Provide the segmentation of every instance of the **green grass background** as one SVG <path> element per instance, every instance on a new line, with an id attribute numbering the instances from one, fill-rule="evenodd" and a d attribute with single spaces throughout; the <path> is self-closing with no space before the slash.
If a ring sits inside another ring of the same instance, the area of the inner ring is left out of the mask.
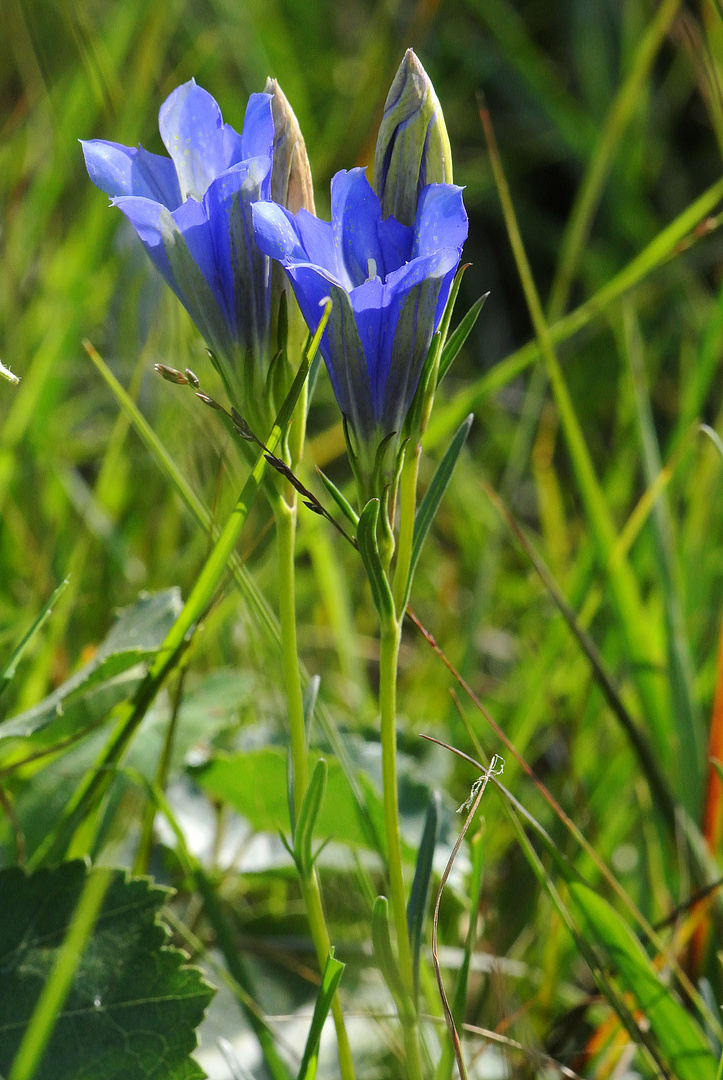
<path id="1" fill-rule="evenodd" d="M 698 423 L 721 430 L 723 319 L 716 192 L 689 220 L 679 218 L 721 176 L 723 17 L 715 1 L 659 5 L 641 0 L 478 0 L 354 2 L 259 0 L 5 0 L 0 18 L 0 358 L 22 379 L 18 387 L 0 382 L 0 657 L 11 649 L 65 575 L 71 582 L 18 670 L 3 704 L 9 717 L 37 703 L 93 653 L 119 609 L 147 591 L 178 585 L 187 596 L 210 545 L 130 426 L 81 345 L 89 338 L 161 439 L 179 469 L 222 522 L 244 473 L 209 410 L 153 374 L 154 362 L 194 368 L 209 389 L 217 390 L 200 339 L 175 299 L 154 274 L 136 239 L 86 177 L 78 138 L 102 137 L 159 151 L 157 107 L 177 84 L 193 76 L 219 100 L 225 119 L 240 128 L 248 94 L 277 77 L 305 131 L 321 216 L 328 212 L 328 182 L 337 169 L 370 163 L 384 98 L 405 47 L 414 45 L 441 99 L 471 224 L 458 315 L 484 291 L 490 297 L 437 402 L 421 476 L 426 484 L 457 423 L 474 407 L 476 423 L 419 565 L 412 602 L 421 619 L 651 923 L 663 918 L 702 883 L 682 835 L 655 814 L 644 773 L 588 662 L 541 581 L 486 495 L 483 481 L 502 493 L 594 641 L 679 805 L 701 824 L 723 590 L 723 459 Z M 466 1019 L 572 1060 L 609 1014 L 595 999 L 578 1016 L 568 1011 L 594 989 L 575 943 L 535 878 L 499 800 L 484 801 L 483 872 L 477 925 L 482 950 L 524 966 L 472 975 Z M 300 649 L 307 669 L 321 676 L 321 696 L 372 781 L 377 775 L 375 618 L 357 558 L 317 517 L 301 519 L 298 588 Z M 431 787 L 443 790 L 445 843 L 451 843 L 474 771 L 416 737 L 421 730 L 475 753 L 450 692 L 454 680 L 412 626 L 405 633 L 401 665 L 402 807 L 410 844 L 417 841 Z M 222 669 L 247 679 L 214 739 L 196 732 L 204 750 L 286 744 L 278 659 L 231 586 L 211 611 L 188 664 L 187 690 Z M 294 1003 L 310 995 L 306 933 L 294 878 L 269 866 L 251 874 L 220 874 L 220 886 L 267 988 L 264 1009 L 288 1011 L 280 985 L 291 980 Z M 558 332 L 559 379 L 534 346 L 535 330 L 515 264 L 478 112 L 479 90 L 484 90 L 534 279 L 551 324 L 576 310 L 575 334 Z M 333 938 L 351 965 L 343 987 L 364 1008 L 370 902 L 354 869 L 330 865 L 323 874 Z M 506 756 L 505 783 L 588 879 L 612 899 L 608 885 L 467 700 L 461 706 L 487 752 Z M 342 485 L 349 480 L 330 389 L 322 372 L 310 414 L 310 456 Z M 269 512 L 259 500 L 240 544 L 256 584 L 275 606 L 275 561 Z M 43 798 L 28 798 L 48 778 L 57 799 L 71 790 L 57 761 L 10 787 L 29 845 L 42 833 Z M 465 874 L 459 874 L 442 907 L 442 939 L 460 947 L 467 929 Z M 655 507 L 646 506 L 621 560 L 614 547 L 644 493 L 667 461 L 673 463 Z M 715 913 L 712 942 L 690 971 L 723 1000 L 716 948 L 723 946 Z M 395 1075 L 393 1028 L 370 1020 L 381 1041 L 365 1076 Z M 170 852 L 158 844 L 151 867 L 162 879 L 184 886 Z M 129 798 L 125 826 L 132 837 L 143 803 Z M 14 861 L 13 828 L 3 823 L 4 861 Z M 217 857 L 229 814 L 216 807 Z M 529 1076 L 530 1064 L 511 1054 L 508 1068 Z M 601 1058 L 584 1075 L 610 1075 Z M 684 942 L 675 947 L 682 963 L 693 964 Z M 181 891 L 180 914 L 194 902 Z"/>

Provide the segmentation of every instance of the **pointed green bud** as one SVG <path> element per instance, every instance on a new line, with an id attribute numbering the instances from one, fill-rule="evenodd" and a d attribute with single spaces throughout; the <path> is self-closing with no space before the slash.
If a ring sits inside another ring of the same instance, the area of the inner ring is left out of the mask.
<path id="1" fill-rule="evenodd" d="M 275 133 L 274 138 L 271 192 L 272 200 L 294 213 L 303 207 L 314 215 L 315 209 L 311 171 L 304 139 L 297 119 L 286 97 L 275 79 L 268 78 L 264 90 L 272 96 L 272 107 Z"/>
<path id="2" fill-rule="evenodd" d="M 398 69 L 387 98 L 376 144 L 374 164 L 374 189 L 381 202 L 383 218 L 392 215 L 406 226 L 414 226 L 418 194 L 429 183 L 452 183 L 452 161 L 450 144 L 440 104 L 428 75 L 412 49 L 408 49 Z"/>

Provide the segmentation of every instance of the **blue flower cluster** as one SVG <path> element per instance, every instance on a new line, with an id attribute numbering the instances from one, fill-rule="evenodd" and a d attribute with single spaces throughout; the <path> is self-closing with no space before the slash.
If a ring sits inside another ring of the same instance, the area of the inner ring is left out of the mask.
<path id="1" fill-rule="evenodd" d="M 192 80 L 172 92 L 160 110 L 159 127 L 169 158 L 98 139 L 82 143 L 89 175 L 131 222 L 155 265 L 191 315 L 213 353 L 219 356 L 227 387 L 242 411 L 248 402 L 239 399 L 253 383 L 232 373 L 234 365 L 250 364 L 264 371 L 270 362 L 270 258 L 284 267 L 309 330 L 316 330 L 321 316 L 320 302 L 331 296 L 332 312 L 320 346 L 339 406 L 366 461 L 386 436 L 400 432 L 417 387 L 424 360 L 443 313 L 469 227 L 460 188 L 450 183 L 424 183 L 424 146 L 430 146 L 429 127 L 442 116 L 435 98 L 424 101 L 422 149 L 417 148 L 405 196 L 409 225 L 382 211 L 390 203 L 390 191 L 373 190 L 362 168 L 339 172 L 331 182 L 331 222 L 324 222 L 302 207 L 295 213 L 271 200 L 275 132 L 271 95 L 255 94 L 250 97 L 241 135 L 224 123 L 216 101 Z M 384 184 L 394 146 L 394 198 L 405 181 L 403 148 L 409 139 L 410 105 L 406 94 L 403 120 L 395 134 L 393 108 L 386 109 L 382 168 L 376 170 Z M 423 69 L 411 52 L 402 67 L 419 84 Z M 392 104 L 402 97 L 396 79 Z M 451 176 L 451 163 L 444 160 L 445 174 Z M 438 146 L 448 146 L 444 130 Z"/>
<path id="2" fill-rule="evenodd" d="M 82 142 L 89 177 L 129 219 L 154 264 L 182 302 L 215 356 L 232 397 L 239 399 L 245 382 L 238 368 L 246 362 L 261 367 L 268 363 L 270 307 L 270 265 L 254 241 L 251 208 L 253 202 L 270 198 L 274 135 L 271 95 L 260 93 L 250 96 L 241 135 L 222 120 L 221 111 L 212 96 L 192 80 L 175 89 L 159 110 L 159 129 L 170 158 L 102 140 Z"/>

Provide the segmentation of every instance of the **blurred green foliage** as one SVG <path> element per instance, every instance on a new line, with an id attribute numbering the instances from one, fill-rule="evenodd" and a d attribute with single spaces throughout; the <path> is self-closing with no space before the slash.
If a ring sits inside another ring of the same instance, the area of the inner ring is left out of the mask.
<path id="1" fill-rule="evenodd" d="M 458 316 L 485 291 L 491 294 L 461 356 L 443 384 L 421 474 L 425 486 L 453 431 L 444 420 L 472 392 L 477 418 L 417 568 L 412 603 L 416 612 L 651 924 L 721 873 L 714 851 L 704 871 L 683 817 L 674 830 L 654 808 L 643 770 L 587 659 L 538 576 L 485 494 L 483 480 L 501 492 L 597 645 L 625 706 L 648 739 L 673 796 L 701 829 L 723 591 L 723 460 L 696 423 L 722 428 L 723 299 L 716 199 L 661 258 L 653 248 L 635 284 L 558 346 L 562 371 L 614 537 L 604 558 L 558 396 L 548 390 L 539 359 L 485 393 L 485 376 L 534 336 L 480 124 L 476 92 L 484 90 L 533 275 L 551 323 L 596 294 L 719 179 L 723 135 L 723 16 L 716 0 L 662 5 L 644 0 L 364 0 L 151 0 L 5 0 L 0 15 L 0 355 L 21 383 L 0 382 L 0 658 L 11 651 L 66 574 L 71 582 L 26 653 L 0 703 L 8 718 L 31 708 L 92 658 L 118 612 L 144 591 L 191 587 L 210 545 L 115 402 L 81 345 L 89 337 L 160 437 L 179 469 L 222 524 L 244 472 L 214 417 L 189 392 L 158 380 L 153 363 L 193 368 L 211 393 L 217 389 L 199 337 L 129 231 L 86 177 L 77 139 L 101 137 L 158 151 L 157 107 L 177 84 L 193 76 L 219 100 L 225 119 L 239 128 L 248 95 L 276 76 L 300 119 L 314 173 L 318 214 L 328 213 L 328 180 L 337 169 L 370 163 L 384 98 L 404 48 L 413 45 L 431 76 L 443 107 L 471 224 Z M 221 896 L 267 1013 L 280 1014 L 311 1000 L 313 956 L 289 860 L 279 843 L 252 837 L 221 799 L 204 796 L 192 768 L 218 753 L 217 773 L 238 755 L 274 761 L 287 740 L 277 652 L 231 585 L 209 614 L 183 672 L 137 735 L 136 766 L 157 760 L 160 728 L 187 691 L 196 705 L 188 756 L 172 763 L 172 804 Z M 563 1059 L 586 1076 L 608 1077 L 623 1051 L 613 1019 L 493 790 L 485 795 L 476 954 L 472 961 L 465 1019 Z M 321 676 L 320 700 L 367 785 L 379 784 L 375 619 L 356 553 L 311 514 L 300 525 L 298 585 L 299 640 L 306 669 Z M 454 679 L 411 625 L 402 643 L 400 800 L 410 861 L 434 786 L 443 789 L 442 844 L 451 848 L 474 771 L 416 736 L 422 731 L 476 753 L 450 692 Z M 348 1008 L 386 1013 L 388 1007 L 367 948 L 380 864 L 331 846 L 319 862 L 332 939 L 347 967 L 341 989 Z M 105 738 L 102 728 L 65 752 L 12 771 L 0 820 L 3 861 L 8 865 L 39 837 Z M 489 755 L 503 750 L 506 785 L 549 833 L 556 848 L 623 913 L 624 904 L 465 698 L 460 705 Z M 714 903 L 708 940 L 682 917 L 662 931 L 673 954 L 721 1001 L 721 915 Z M 168 834 L 160 833 L 152 852 L 151 872 L 181 890 L 171 916 L 207 945 L 214 937 Z M 342 487 L 349 479 L 330 389 L 322 372 L 310 411 L 310 456 Z M 272 607 L 277 603 L 270 511 L 258 501 L 240 547 L 251 576 Z M 442 904 L 441 929 L 450 986 L 468 933 L 469 864 L 462 859 Z M 111 806 L 124 808 L 121 835 L 108 808 L 105 832 L 117 862 L 131 863 L 146 795 L 118 781 Z M 395 1031 L 383 1017 L 369 1022 L 359 1040 L 359 1077 L 395 1077 Z M 629 608 L 616 591 L 614 542 L 667 461 L 660 497 L 628 539 Z M 592 161 L 602 169 L 567 284 L 558 271 Z M 230 1007 L 203 1036 L 205 1069 L 228 1076 L 212 1056 L 216 1033 L 235 1036 L 244 1022 Z M 230 670 L 247 680 L 231 713 L 218 702 Z M 669 18 L 635 83 L 650 28 L 665 7 Z M 429 1010 L 442 1017 L 427 956 L 420 972 Z M 529 1060 L 509 1051 L 509 1075 L 532 1076 Z M 327 752 L 328 728 L 316 718 L 311 741 Z M 14 757 L 0 759 L 4 784 Z M 643 1054 L 635 1067 L 652 1076 Z"/>

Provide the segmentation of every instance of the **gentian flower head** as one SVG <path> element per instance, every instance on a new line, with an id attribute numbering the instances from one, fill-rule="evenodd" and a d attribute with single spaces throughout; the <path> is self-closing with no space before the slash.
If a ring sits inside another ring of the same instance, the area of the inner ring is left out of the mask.
<path id="1" fill-rule="evenodd" d="M 404 224 L 413 225 L 416 218 L 417 202 L 423 188 L 432 183 L 453 183 L 451 150 L 443 113 L 432 83 L 413 49 L 408 49 L 397 71 L 386 100 L 375 149 L 373 185 L 381 203 L 383 216 L 392 215 Z"/>
<path id="2" fill-rule="evenodd" d="M 244 410 L 257 397 L 264 383 L 269 351 L 270 296 L 270 267 L 268 257 L 260 251 L 253 237 L 251 203 L 270 197 L 274 132 L 271 95 L 259 92 L 250 96 L 241 135 L 224 122 L 214 97 L 191 80 L 172 92 L 159 111 L 159 130 L 170 157 L 155 155 L 145 150 L 102 140 L 82 142 L 89 177 L 130 220 L 152 261 L 188 311 L 207 344 L 232 401 Z"/>
<path id="3" fill-rule="evenodd" d="M 433 335 L 441 320 L 469 226 L 460 188 L 445 184 L 429 184 L 420 193 L 413 227 L 403 225 L 391 216 L 383 220 L 380 203 L 361 168 L 337 173 L 331 184 L 331 223 L 324 222 L 301 209 L 296 215 L 272 202 L 256 202 L 252 209 L 257 241 L 261 250 L 281 262 L 290 278 L 300 308 L 311 331 L 319 325 L 322 299 L 330 295 L 333 306 L 320 346 L 338 402 L 353 440 L 352 450 L 359 471 L 368 478 L 373 474 L 379 445 L 394 433 L 398 442 Z"/>

